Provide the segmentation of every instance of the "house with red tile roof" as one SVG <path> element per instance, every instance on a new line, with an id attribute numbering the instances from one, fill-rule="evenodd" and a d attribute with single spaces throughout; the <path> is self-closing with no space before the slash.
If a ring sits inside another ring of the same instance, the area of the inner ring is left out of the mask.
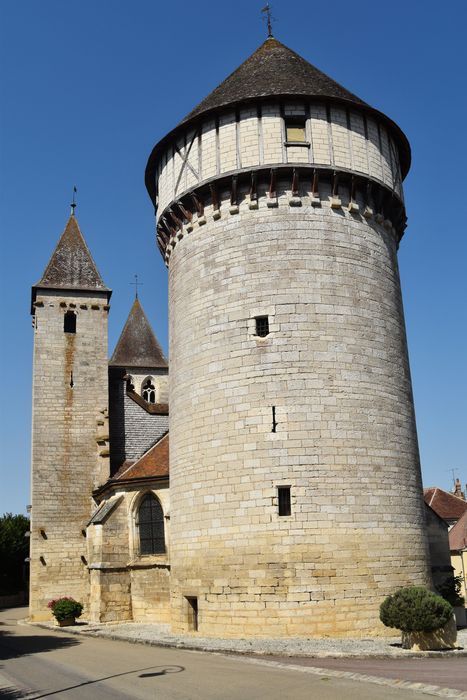
<path id="1" fill-rule="evenodd" d="M 455 576 L 462 576 L 463 584 L 462 595 L 467 598 L 467 503 L 464 493 L 461 488 L 460 480 L 456 479 L 453 494 L 437 487 L 424 488 L 424 501 L 440 518 L 446 522 L 449 528 L 448 538 L 452 569 Z"/>
<path id="2" fill-rule="evenodd" d="M 438 487 L 430 487 L 424 489 L 424 500 L 437 514 L 451 526 L 455 524 L 459 519 L 467 510 L 467 501 L 461 497 L 446 491 Z"/>
<path id="3" fill-rule="evenodd" d="M 449 542 L 451 554 L 451 561 L 454 568 L 454 576 L 462 576 L 463 582 L 463 589 L 461 593 L 467 601 L 467 509 L 451 529 L 449 533 Z"/>

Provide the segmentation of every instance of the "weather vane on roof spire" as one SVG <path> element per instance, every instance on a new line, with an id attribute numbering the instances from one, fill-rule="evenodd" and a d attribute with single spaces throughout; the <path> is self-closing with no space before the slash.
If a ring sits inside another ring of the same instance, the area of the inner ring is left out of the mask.
<path id="1" fill-rule="evenodd" d="M 77 206 L 75 199 L 75 194 L 77 193 L 77 189 L 75 185 L 73 188 L 73 194 L 71 206 L 71 214 L 74 216 L 76 206 Z"/>
<path id="2" fill-rule="evenodd" d="M 134 276 L 135 280 L 136 281 L 129 284 L 136 286 L 135 287 L 135 299 L 138 299 L 138 285 L 142 287 L 142 283 L 138 282 L 138 276 L 136 273 Z"/>
<path id="3" fill-rule="evenodd" d="M 272 23 L 274 20 L 274 18 L 271 13 L 271 7 L 270 3 L 267 3 L 264 8 L 262 8 L 261 12 L 265 14 L 264 15 L 263 20 L 267 22 L 268 35 L 268 39 L 269 38 L 273 36 L 272 31 Z"/>

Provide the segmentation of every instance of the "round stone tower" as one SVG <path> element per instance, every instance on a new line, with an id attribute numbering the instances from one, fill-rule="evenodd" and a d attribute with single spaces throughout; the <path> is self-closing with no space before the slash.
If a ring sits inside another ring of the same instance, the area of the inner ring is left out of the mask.
<path id="1" fill-rule="evenodd" d="M 377 608 L 385 596 L 401 585 L 429 583 L 418 448 L 396 251 L 406 223 L 401 182 L 410 165 L 410 148 L 404 135 L 394 123 L 271 37 L 155 147 L 147 165 L 146 184 L 158 215 L 157 242 L 169 270 L 170 328 L 170 386 L 171 562 L 173 629 L 197 629 L 205 635 L 365 635 L 381 632 Z"/>

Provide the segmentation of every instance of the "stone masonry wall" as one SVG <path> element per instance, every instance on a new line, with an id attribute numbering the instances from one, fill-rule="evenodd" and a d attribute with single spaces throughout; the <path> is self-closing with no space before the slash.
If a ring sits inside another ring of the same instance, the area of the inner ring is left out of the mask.
<path id="1" fill-rule="evenodd" d="M 93 509 L 92 490 L 108 479 L 108 461 L 97 459 L 97 419 L 108 406 L 107 373 L 107 323 L 108 307 L 105 293 L 57 292 L 38 288 L 35 309 L 32 438 L 32 479 L 30 613 L 33 620 L 50 619 L 47 601 L 60 596 L 72 596 L 84 603 L 86 612 L 89 593 L 89 578 L 87 570 L 85 528 Z M 67 309 L 73 309 L 77 316 L 76 334 L 64 333 L 64 314 Z"/>
<path id="2" fill-rule="evenodd" d="M 168 483 L 163 483 L 156 488 L 150 489 L 149 485 L 141 484 L 138 490 L 124 488 L 107 500 L 116 504 L 103 523 L 89 525 L 87 532 L 88 556 L 91 578 L 90 620 L 105 622 L 129 620 L 168 623 L 170 618 L 169 559 L 169 498 Z M 155 555 L 141 555 L 139 551 L 139 540 L 137 524 L 137 512 L 142 496 L 151 489 L 161 503 L 165 516 L 165 524 L 166 553 Z"/>
<path id="3" fill-rule="evenodd" d="M 189 630 L 188 597 L 198 597 L 200 634 L 212 635 L 363 635 L 385 633 L 378 620 L 378 607 L 385 595 L 402 585 L 430 582 L 417 441 L 394 232 L 380 223 L 342 208 L 332 209 L 323 195 L 321 206 L 289 206 L 290 193 L 279 186 L 278 208 L 269 208 L 265 197 L 260 197 L 257 211 L 251 211 L 245 199 L 235 217 L 228 214 L 228 202 L 222 202 L 220 219 L 214 221 L 210 211 L 206 211 L 206 224 L 181 237 L 172 251 L 169 264 L 170 306 L 170 412 L 172 620 L 174 630 Z M 277 486 L 291 486 L 292 515 L 279 517 Z M 255 316 L 268 315 L 271 334 L 261 339 L 255 333 Z M 272 432 L 273 405 L 278 426 Z"/>

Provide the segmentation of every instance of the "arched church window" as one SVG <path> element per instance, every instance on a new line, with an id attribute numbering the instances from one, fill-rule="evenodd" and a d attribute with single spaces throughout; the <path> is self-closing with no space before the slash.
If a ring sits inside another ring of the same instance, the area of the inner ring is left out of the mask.
<path id="1" fill-rule="evenodd" d="M 64 316 L 64 333 L 76 333 L 76 314 L 72 311 L 67 311 Z"/>
<path id="2" fill-rule="evenodd" d="M 155 554 L 165 554 L 164 515 L 160 502 L 152 493 L 148 493 L 143 497 L 138 510 L 138 514 L 137 523 L 139 535 L 140 555 Z"/>
<path id="3" fill-rule="evenodd" d="M 143 399 L 149 403 L 154 404 L 156 403 L 156 390 L 151 378 L 148 378 L 143 384 L 142 391 L 142 395 Z"/>

